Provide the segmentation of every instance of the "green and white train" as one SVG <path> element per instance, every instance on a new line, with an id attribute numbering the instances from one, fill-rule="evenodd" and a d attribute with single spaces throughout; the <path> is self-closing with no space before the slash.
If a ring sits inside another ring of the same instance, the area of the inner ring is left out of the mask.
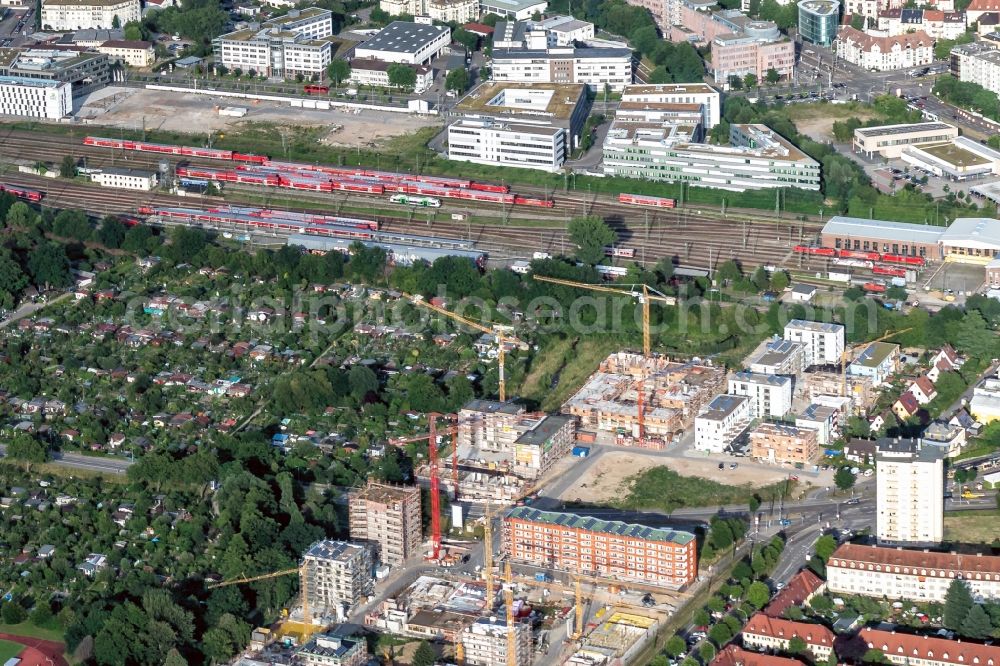
<path id="1" fill-rule="evenodd" d="M 413 206 L 439 208 L 441 204 L 440 200 L 435 198 L 424 196 L 414 196 L 403 194 L 394 194 L 389 199 L 390 202 L 400 204 Z"/>

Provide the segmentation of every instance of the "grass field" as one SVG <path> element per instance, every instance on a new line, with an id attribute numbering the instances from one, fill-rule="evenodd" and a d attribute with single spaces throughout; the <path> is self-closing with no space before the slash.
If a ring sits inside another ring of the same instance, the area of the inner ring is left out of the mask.
<path id="1" fill-rule="evenodd" d="M 521 384 L 519 394 L 523 397 L 537 401 L 543 410 L 555 410 L 574 392 L 579 388 L 609 354 L 620 349 L 622 345 L 621 338 L 610 336 L 598 336 L 578 339 L 554 337 L 534 358 L 534 361 Z M 559 381 L 553 389 L 552 382 L 557 376 Z"/>
<path id="2" fill-rule="evenodd" d="M 749 485 L 739 486 L 724 485 L 705 478 L 683 476 L 665 467 L 654 467 L 635 477 L 631 493 L 619 503 L 620 507 L 635 509 L 661 509 L 669 513 L 678 508 L 747 503 L 755 493 L 764 501 L 774 497 L 780 497 L 786 490 L 786 482 L 781 482 L 760 488 L 756 488 Z M 791 491 L 791 483 L 787 491 Z"/>
<path id="3" fill-rule="evenodd" d="M 19 624 L 4 624 L 0 623 L 0 633 L 5 633 L 14 635 L 53 641 L 62 642 L 64 638 L 61 631 L 46 628 L 37 626 L 29 622 L 24 622 Z"/>
<path id="4" fill-rule="evenodd" d="M 6 663 L 10 658 L 15 657 L 24 649 L 24 645 L 10 641 L 0 639 L 0 663 Z"/>
<path id="5" fill-rule="evenodd" d="M 944 518 L 944 539 L 951 542 L 984 544 L 990 544 L 1000 536 L 1000 531 L 997 527 L 1000 516 L 1000 511 L 996 510 L 947 512 Z"/>

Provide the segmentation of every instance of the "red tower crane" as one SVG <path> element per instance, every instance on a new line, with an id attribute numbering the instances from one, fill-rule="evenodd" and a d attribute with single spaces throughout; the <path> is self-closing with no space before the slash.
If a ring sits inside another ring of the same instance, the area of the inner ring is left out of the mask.
<path id="1" fill-rule="evenodd" d="M 440 559 L 441 539 L 439 473 L 437 459 L 437 446 L 436 421 L 442 414 L 432 412 L 428 414 L 429 438 L 430 489 L 431 511 L 431 559 L 436 560 Z"/>

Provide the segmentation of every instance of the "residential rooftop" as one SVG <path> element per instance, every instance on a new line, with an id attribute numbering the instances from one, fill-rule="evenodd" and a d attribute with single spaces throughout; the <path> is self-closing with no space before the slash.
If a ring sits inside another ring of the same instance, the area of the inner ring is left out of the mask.
<path id="1" fill-rule="evenodd" d="M 524 433 L 515 440 L 515 444 L 522 444 L 532 446 L 545 446 L 555 434 L 559 432 L 566 424 L 574 421 L 574 417 L 561 415 L 549 415 L 544 417 L 531 429 Z"/>
<path id="2" fill-rule="evenodd" d="M 888 358 L 899 350 L 899 345 L 893 343 L 881 342 L 873 342 L 867 346 L 864 350 L 851 364 L 871 368 L 877 368 Z"/>
<path id="3" fill-rule="evenodd" d="M 805 330 L 815 332 L 821 332 L 828 333 L 841 332 L 844 330 L 844 326 L 840 324 L 827 322 L 821 322 L 797 319 L 789 321 L 786 325 L 784 329 Z"/>
<path id="4" fill-rule="evenodd" d="M 908 457 L 915 462 L 936 462 L 942 459 L 943 452 L 939 446 L 924 446 L 920 440 L 915 438 L 897 438 L 882 438 L 877 441 L 877 451 L 876 456 L 877 460 L 898 461 Z"/>
<path id="5" fill-rule="evenodd" d="M 652 541 L 685 545 L 694 540 L 695 536 L 688 532 L 662 528 L 656 528 L 619 521 L 610 521 L 563 512 L 544 511 L 525 506 L 512 508 L 506 515 L 507 519 L 519 520 L 557 525 L 586 531 L 597 532 Z"/>
<path id="6" fill-rule="evenodd" d="M 304 555 L 305 558 L 311 558 L 320 560 L 346 562 L 352 560 L 357 554 L 365 549 L 364 545 L 334 540 L 322 540 L 311 545 Z"/>
<path id="7" fill-rule="evenodd" d="M 746 397 L 723 394 L 715 397 L 698 416 L 698 419 L 719 421 L 723 421 L 744 403 L 750 399 Z"/>

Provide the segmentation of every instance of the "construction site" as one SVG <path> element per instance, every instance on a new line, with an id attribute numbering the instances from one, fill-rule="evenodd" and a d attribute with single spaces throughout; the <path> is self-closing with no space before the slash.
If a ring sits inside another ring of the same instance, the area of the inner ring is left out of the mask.
<path id="1" fill-rule="evenodd" d="M 563 406 L 562 411 L 579 418 L 581 427 L 615 434 L 618 445 L 662 449 L 691 426 L 700 409 L 724 389 L 726 373 L 724 368 L 693 362 L 674 362 L 665 357 L 647 356 L 626 352 L 620 352 L 609 355 L 584 385 Z"/>

